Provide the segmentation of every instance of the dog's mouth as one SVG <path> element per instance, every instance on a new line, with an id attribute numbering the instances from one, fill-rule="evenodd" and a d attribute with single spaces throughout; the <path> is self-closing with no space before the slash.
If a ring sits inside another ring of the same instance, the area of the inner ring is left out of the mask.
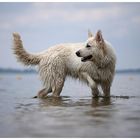
<path id="1" fill-rule="evenodd" d="M 86 61 L 91 59 L 92 57 L 92 55 L 90 55 L 88 56 L 82 57 L 81 60 L 82 62 L 86 62 Z"/>

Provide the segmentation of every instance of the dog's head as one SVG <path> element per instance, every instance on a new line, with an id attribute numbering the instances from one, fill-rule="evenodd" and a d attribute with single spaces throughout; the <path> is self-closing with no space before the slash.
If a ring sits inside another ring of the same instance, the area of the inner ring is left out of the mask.
<path id="1" fill-rule="evenodd" d="M 105 55 L 105 43 L 101 32 L 99 29 L 96 34 L 94 38 L 93 34 L 89 31 L 88 32 L 88 40 L 87 40 L 85 45 L 84 48 L 81 49 L 76 52 L 76 54 L 78 57 L 82 57 L 81 60 L 82 61 L 84 62 L 89 61 L 93 61 L 95 58 L 96 57 L 103 55 Z"/>

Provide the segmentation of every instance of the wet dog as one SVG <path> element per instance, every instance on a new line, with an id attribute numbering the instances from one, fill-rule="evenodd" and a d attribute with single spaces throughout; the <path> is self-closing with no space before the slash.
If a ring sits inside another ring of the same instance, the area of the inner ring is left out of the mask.
<path id="1" fill-rule="evenodd" d="M 46 50 L 42 52 L 34 54 L 28 53 L 24 48 L 19 34 L 17 33 L 13 33 L 14 41 L 13 49 L 14 53 L 19 61 L 28 66 L 29 65 L 38 65 L 39 69 L 39 73 L 42 81 L 43 81 L 44 89 L 40 90 L 37 96 L 40 98 L 45 98 L 48 94 L 52 92 L 52 96 L 57 97 L 59 97 L 65 82 L 66 76 L 70 76 L 74 78 L 78 78 L 79 80 L 84 82 L 91 88 L 92 94 L 95 97 L 99 95 L 99 91 L 98 86 L 101 86 L 104 96 L 110 96 L 110 90 L 114 75 L 115 72 L 116 56 L 113 49 L 110 44 L 110 43 L 105 40 L 104 39 L 102 34 L 100 30 L 96 33 L 95 37 L 89 30 L 88 34 L 88 38 L 86 42 L 82 43 L 73 43 L 61 44 L 54 46 L 53 46 Z"/>

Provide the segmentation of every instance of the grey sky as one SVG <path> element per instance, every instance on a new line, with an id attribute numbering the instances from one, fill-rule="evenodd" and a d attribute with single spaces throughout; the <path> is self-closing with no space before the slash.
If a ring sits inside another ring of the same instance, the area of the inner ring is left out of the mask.
<path id="1" fill-rule="evenodd" d="M 58 43 L 71 42 L 82 42 L 86 41 L 87 37 L 87 30 L 90 29 L 93 31 L 94 35 L 98 29 L 101 29 L 104 37 L 107 40 L 112 44 L 116 51 L 117 57 L 117 69 L 134 68 L 139 68 L 140 66 L 140 17 L 140 3 L 64 3 L 59 3 L 0 3 L 0 67 L 25 68 L 19 63 L 17 63 L 11 49 L 12 45 L 12 32 L 18 32 L 21 34 L 24 45 L 27 51 L 32 52 L 38 52 Z"/>

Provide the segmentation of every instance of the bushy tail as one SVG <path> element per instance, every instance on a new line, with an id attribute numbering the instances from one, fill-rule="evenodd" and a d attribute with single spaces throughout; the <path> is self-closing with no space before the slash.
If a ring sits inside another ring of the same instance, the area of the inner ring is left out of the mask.
<path id="1" fill-rule="evenodd" d="M 39 64 L 40 60 L 40 55 L 34 54 L 30 54 L 27 52 L 26 51 L 23 46 L 22 41 L 20 38 L 20 35 L 17 33 L 13 33 L 14 40 L 12 41 L 14 42 L 13 49 L 14 53 L 16 56 L 18 61 L 23 63 L 23 64 L 28 66 L 29 65 L 35 65 Z"/>

